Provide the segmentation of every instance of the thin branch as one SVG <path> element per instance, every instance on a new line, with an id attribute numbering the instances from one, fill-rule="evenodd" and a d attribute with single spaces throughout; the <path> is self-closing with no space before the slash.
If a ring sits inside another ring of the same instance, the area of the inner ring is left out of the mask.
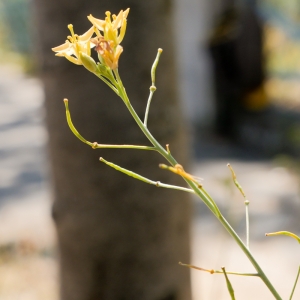
<path id="1" fill-rule="evenodd" d="M 284 235 L 289 236 L 293 238 L 298 241 L 299 244 L 300 242 L 300 237 L 293 233 L 288 231 L 277 231 L 279 232 L 267 233 L 266 232 L 265 236 L 271 236 Z"/>
<path id="2" fill-rule="evenodd" d="M 115 86 L 108 80 L 103 76 L 100 74 L 99 76 L 97 73 L 97 77 L 99 78 L 109 86 L 118 96 L 120 96 L 119 93 L 119 92 Z"/>
<path id="3" fill-rule="evenodd" d="M 157 187 L 160 187 L 165 188 L 178 190 L 191 193 L 195 193 L 194 192 L 192 189 L 190 189 L 183 187 L 172 185 L 162 183 L 159 181 L 153 181 L 149 179 L 134 172 L 130 171 L 115 164 L 107 161 L 101 157 L 100 156 L 100 161 L 103 162 L 109 166 L 127 175 L 144 182 L 149 184 L 154 185 Z"/>
<path id="4" fill-rule="evenodd" d="M 248 249 L 250 249 L 249 246 L 250 241 L 249 238 L 249 230 L 250 232 L 249 225 L 249 205 L 250 203 L 248 199 L 247 201 L 246 195 L 243 189 L 237 180 L 236 175 L 233 169 L 229 163 L 227 165 L 231 172 L 234 183 L 238 189 L 241 193 L 245 200 L 244 202 L 245 206 L 246 224 L 246 245 Z"/>
<path id="5" fill-rule="evenodd" d="M 180 262 L 179 261 L 179 265 L 193 269 L 194 269 L 210 273 L 211 274 L 223 274 L 223 271 L 219 270 L 215 270 L 211 269 L 212 270 L 206 269 L 192 265 L 188 264 L 184 264 Z M 226 271 L 227 274 L 233 275 L 244 276 L 259 277 L 259 274 L 257 273 L 248 273 L 232 272 L 228 272 Z"/>
<path id="6" fill-rule="evenodd" d="M 148 99 L 145 113 L 144 122 L 145 127 L 147 127 L 148 116 L 153 95 L 156 90 L 155 81 L 155 74 L 156 70 L 162 50 L 163 49 L 159 48 L 157 54 L 157 55 L 154 62 L 152 66 L 151 72 L 151 76 L 152 84 L 150 87 L 150 93 Z"/>
<path id="7" fill-rule="evenodd" d="M 79 139 L 86 144 L 90 146 L 94 149 L 101 148 L 105 148 L 124 149 L 129 149 L 148 150 L 156 150 L 156 148 L 154 147 L 145 146 L 133 145 L 117 145 L 103 144 L 99 144 L 96 142 L 93 143 L 88 141 L 78 132 L 73 123 L 71 117 L 68 104 L 68 99 L 64 99 L 65 106 L 66 110 L 66 116 L 69 127 L 74 135 Z"/>
<path id="8" fill-rule="evenodd" d="M 95 149 L 101 148 L 102 149 L 108 148 L 117 149 L 131 149 L 146 150 L 150 150 L 154 151 L 156 150 L 155 147 L 144 146 L 136 145 L 125 145 L 127 144 L 121 145 L 103 144 L 98 144 L 97 142 L 93 142 L 95 143 L 92 143 L 92 148 Z"/>
<path id="9" fill-rule="evenodd" d="M 299 267 L 295 281 L 291 294 L 289 300 L 292 300 L 293 295 L 298 281 L 300 273 L 300 265 Z"/>

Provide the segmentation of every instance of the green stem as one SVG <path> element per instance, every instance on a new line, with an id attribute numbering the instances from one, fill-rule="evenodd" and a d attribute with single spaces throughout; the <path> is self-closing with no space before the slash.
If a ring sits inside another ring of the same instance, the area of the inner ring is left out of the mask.
<path id="1" fill-rule="evenodd" d="M 146 150 L 155 151 L 157 150 L 153 147 L 146 146 L 134 145 L 119 145 L 105 144 L 91 143 L 90 147 L 91 146 L 94 149 L 99 149 L 97 148 L 103 149 L 107 148 L 114 149 L 129 149 Z"/>
<path id="2" fill-rule="evenodd" d="M 242 187 L 237 180 L 236 174 L 235 173 L 233 169 L 229 163 L 227 165 L 229 168 L 231 172 L 234 183 L 238 189 L 241 193 L 245 200 L 244 202 L 245 206 L 246 224 L 246 243 L 248 250 L 249 248 L 249 203 L 251 203 L 247 200 L 246 195 Z"/>
<path id="3" fill-rule="evenodd" d="M 257 271 L 260 277 L 266 285 L 270 291 L 277 300 L 282 300 L 282 299 L 277 292 L 252 255 L 250 251 L 244 244 L 237 234 L 227 221 L 216 209 L 216 205 L 209 200 L 208 193 L 203 188 L 199 189 L 199 187 L 192 181 L 184 178 L 189 185 L 208 207 L 218 219 L 225 228 L 234 239 L 245 254 L 248 258 L 254 267 Z M 124 88 L 120 77 L 117 68 L 115 71 L 116 78 L 119 84 L 117 87 L 120 95 L 132 116 L 142 131 L 148 139 L 161 155 L 174 167 L 177 163 L 174 157 L 164 149 L 156 140 L 145 126 L 141 120 L 138 116 L 131 104 Z"/>
<path id="4" fill-rule="evenodd" d="M 188 188 L 172 185 L 162 183 L 159 181 L 157 181 L 155 185 L 158 187 L 162 187 L 165 188 L 178 190 L 190 193 L 193 193 L 194 195 L 194 190 Z"/>
<path id="5" fill-rule="evenodd" d="M 147 178 L 136 173 L 121 167 L 115 164 L 108 161 L 107 161 L 101 157 L 100 156 L 100 161 L 121 172 L 136 179 L 152 185 L 156 185 L 154 186 L 159 187 L 165 188 L 178 190 L 191 193 L 193 193 L 195 192 L 191 189 L 190 189 L 183 187 L 172 185 L 162 183 L 159 181 L 154 181 Z"/>
<path id="6" fill-rule="evenodd" d="M 150 106 L 152 99 L 154 93 L 156 89 L 156 87 L 152 85 L 150 88 L 150 92 L 147 103 L 145 114 L 144 120 L 144 124 L 147 128 L 148 116 L 150 108 Z"/>
<path id="7" fill-rule="evenodd" d="M 69 127 L 75 136 L 83 142 L 90 146 L 94 149 L 101 148 L 101 149 L 105 148 L 114 149 L 129 149 L 148 150 L 156 151 L 155 147 L 144 146 L 136 145 L 121 145 L 101 144 L 96 143 L 98 142 L 93 142 L 93 143 L 86 140 L 77 130 L 74 125 L 72 121 L 71 116 L 69 109 L 68 100 L 64 98 L 64 102 L 66 110 L 66 117 Z"/>
<path id="8" fill-rule="evenodd" d="M 289 300 L 292 300 L 293 295 L 297 284 L 300 273 L 300 265 L 298 271 L 298 272 L 296 277 L 294 285 L 290 296 Z"/>
<path id="9" fill-rule="evenodd" d="M 268 233 L 264 234 L 267 236 L 271 236 L 284 235 L 289 236 L 293 238 L 298 241 L 299 244 L 300 242 L 300 237 L 293 233 L 288 231 L 277 231 L 279 232 Z"/>
<path id="10" fill-rule="evenodd" d="M 241 249 L 245 254 L 248 258 L 256 270 L 262 280 L 269 289 L 273 295 L 277 300 L 282 300 L 282 299 L 277 292 L 261 268 L 252 255 L 250 251 L 245 245 L 234 230 L 223 216 L 221 215 L 218 219 L 224 227 L 234 239 Z"/>
<path id="11" fill-rule="evenodd" d="M 153 95 L 156 90 L 155 81 L 155 74 L 156 70 L 159 60 L 160 56 L 162 52 L 162 49 L 158 49 L 157 55 L 151 69 L 151 76 L 152 84 L 150 88 L 150 93 L 148 99 L 145 113 L 144 122 L 145 127 L 147 127 L 148 116 Z"/>
<path id="12" fill-rule="evenodd" d="M 210 273 L 211 274 L 223 274 L 224 272 L 219 270 L 215 270 L 211 269 L 212 270 L 206 269 L 192 265 L 188 264 L 186 264 L 179 262 L 179 265 L 193 269 L 194 269 Z M 257 273 L 248 273 L 232 272 L 228 272 L 226 271 L 227 274 L 241 276 L 258 277 L 259 277 L 259 274 Z"/>
<path id="13" fill-rule="evenodd" d="M 103 76 L 98 74 L 95 74 L 95 75 L 108 85 L 118 96 L 120 96 L 118 90 L 112 83 Z"/>
<path id="14" fill-rule="evenodd" d="M 246 223 L 246 244 L 248 249 L 250 249 L 250 240 L 249 223 L 249 203 L 251 203 L 247 200 L 245 200 L 245 207 Z"/>
<path id="15" fill-rule="evenodd" d="M 118 70 L 115 70 L 115 74 L 118 82 L 119 83 L 118 88 L 120 95 L 132 116 L 141 130 L 148 139 L 160 154 L 173 166 L 174 166 L 178 163 L 177 162 L 169 152 L 162 147 L 159 143 L 152 135 L 148 129 L 143 123 L 135 111 L 130 102 L 122 83 L 121 79 L 119 75 Z M 185 178 L 184 179 L 195 192 L 200 197 L 201 197 L 204 202 L 212 212 L 216 215 L 215 207 L 210 201 L 206 195 L 201 191 L 200 191 L 198 187 L 195 183 Z"/>

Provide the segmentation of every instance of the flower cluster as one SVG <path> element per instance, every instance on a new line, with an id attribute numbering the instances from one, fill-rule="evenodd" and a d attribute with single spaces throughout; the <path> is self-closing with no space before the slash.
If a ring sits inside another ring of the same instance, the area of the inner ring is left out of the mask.
<path id="1" fill-rule="evenodd" d="M 120 44 L 125 36 L 127 21 L 127 16 L 129 12 L 129 7 L 126 11 L 121 10 L 117 16 L 112 14 L 108 10 L 105 20 L 97 19 L 91 15 L 87 16 L 89 20 L 93 25 L 87 32 L 82 35 L 74 34 L 73 25 L 67 25 L 72 35 L 67 37 L 66 43 L 51 49 L 56 52 L 56 56 L 64 57 L 73 63 L 79 65 L 83 65 L 90 70 L 94 69 L 93 64 L 96 65 L 91 57 L 91 48 L 95 48 L 98 54 L 101 63 L 112 70 L 118 69 L 118 64 L 119 58 L 123 50 L 122 46 Z M 97 36 L 93 37 L 94 33 Z"/>

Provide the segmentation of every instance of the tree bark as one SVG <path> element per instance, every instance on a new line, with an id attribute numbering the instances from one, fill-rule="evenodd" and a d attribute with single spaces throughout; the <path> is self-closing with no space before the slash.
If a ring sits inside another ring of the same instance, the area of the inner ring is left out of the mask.
<path id="1" fill-rule="evenodd" d="M 191 208 L 189 198 L 185 193 L 161 189 L 151 186 L 120 173 L 99 162 L 100 156 L 121 166 L 154 180 L 177 184 L 184 183 L 175 175 L 157 168 L 164 159 L 154 152 L 134 150 L 93 150 L 75 138 L 66 124 L 63 98 L 68 98 L 73 121 L 77 129 L 87 140 L 100 143 L 149 145 L 120 99 L 101 81 L 82 67 L 71 64 L 65 58 L 56 58 L 50 48 L 63 43 L 69 33 L 66 25 L 73 23 L 76 34 L 82 34 L 91 26 L 86 17 L 90 13 L 103 20 L 106 9 L 116 14 L 122 9 L 130 8 L 127 31 L 123 44 L 124 52 L 120 57 L 119 70 L 124 84 L 132 103 L 139 115 L 143 116 L 151 83 L 150 70 L 159 46 L 164 49 L 157 71 L 157 86 L 149 116 L 149 129 L 162 144 L 170 144 L 171 151 L 181 164 L 187 164 L 187 139 L 177 94 L 176 73 L 171 23 L 173 1 L 163 0 L 143 1 L 135 0 L 119 1 L 35 0 L 38 29 L 39 60 L 41 68 L 41 77 L 44 83 L 46 99 L 46 120 L 49 132 L 49 150 L 53 175 L 55 199 L 53 207 L 53 215 L 57 228 L 60 258 L 61 300 L 190 300 L 190 272 L 185 268 L 178 266 L 178 261 L 189 262 L 190 252 L 190 218 Z"/>

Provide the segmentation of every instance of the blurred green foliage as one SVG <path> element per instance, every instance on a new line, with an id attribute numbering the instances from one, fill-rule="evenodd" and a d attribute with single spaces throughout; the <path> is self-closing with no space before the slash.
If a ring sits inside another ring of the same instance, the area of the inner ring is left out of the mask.
<path id="1" fill-rule="evenodd" d="M 32 64 L 32 54 L 33 50 L 32 43 L 32 23 L 31 10 L 32 0 L 0 0 L 0 63 L 9 62 L 22 64 L 25 69 L 30 69 Z"/>
<path id="2" fill-rule="evenodd" d="M 300 100 L 299 96 L 300 90 L 300 0 L 258 0 L 259 10 L 265 22 L 265 45 L 266 67 L 268 75 L 268 80 L 266 84 L 267 92 L 272 102 L 288 108 L 300 110 Z"/>
<path id="3" fill-rule="evenodd" d="M 300 22 L 300 5 L 299 0 L 285 0 L 287 1 L 281 0 L 259 0 L 270 7 L 275 9 L 281 14 L 285 15 L 291 20 L 293 20 L 297 22 Z"/>

